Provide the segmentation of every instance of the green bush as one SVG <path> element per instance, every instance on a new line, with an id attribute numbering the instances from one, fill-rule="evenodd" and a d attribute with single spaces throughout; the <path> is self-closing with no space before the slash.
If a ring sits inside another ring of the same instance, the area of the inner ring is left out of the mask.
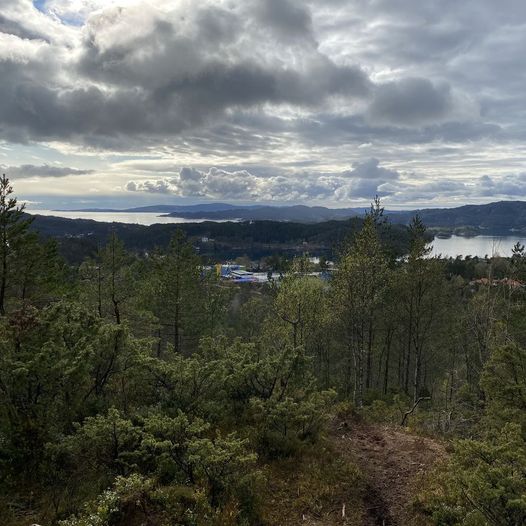
<path id="1" fill-rule="evenodd" d="M 314 443 L 319 437 L 325 426 L 329 413 L 329 407 L 335 398 L 335 394 L 332 390 L 323 392 L 313 392 L 298 398 L 286 397 L 281 400 L 272 399 L 267 400 L 251 399 L 251 413 L 254 424 L 255 441 L 259 450 L 267 457 L 289 456 L 298 453 L 304 445 Z"/>
<path id="2" fill-rule="evenodd" d="M 424 507 L 437 526 L 520 526 L 526 524 L 526 443 L 521 434 L 520 425 L 508 424 L 491 441 L 461 440 L 456 445 L 451 459 L 442 471 L 436 474 L 437 479 L 423 497 Z"/>

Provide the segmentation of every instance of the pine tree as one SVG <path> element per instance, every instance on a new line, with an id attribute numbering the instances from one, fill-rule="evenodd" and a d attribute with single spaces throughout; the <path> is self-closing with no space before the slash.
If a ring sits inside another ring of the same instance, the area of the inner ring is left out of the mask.
<path id="1" fill-rule="evenodd" d="M 372 372 L 373 350 L 378 312 L 386 290 L 388 275 L 388 264 L 377 232 L 377 216 L 367 213 L 362 229 L 352 243 L 348 243 L 339 262 L 339 267 L 334 280 L 334 291 L 335 309 L 338 313 L 347 351 L 347 391 L 353 383 L 353 400 L 358 406 L 362 406 L 365 390 L 372 386 Z"/>
<path id="2" fill-rule="evenodd" d="M 182 232 L 178 230 L 171 240 L 166 254 L 158 254 L 155 259 L 155 268 L 151 279 L 149 295 L 152 310 L 158 319 L 161 328 L 170 335 L 175 353 L 195 347 L 205 322 L 203 318 L 205 307 L 203 303 L 204 298 L 202 293 L 200 276 L 201 272 L 199 257 L 195 253 L 193 247 L 186 241 Z"/>
<path id="3" fill-rule="evenodd" d="M 26 236 L 31 221 L 23 218 L 24 214 L 25 205 L 18 205 L 16 197 L 13 196 L 13 189 L 8 178 L 4 173 L 0 179 L 0 316 L 5 316 L 6 312 L 6 297 L 13 269 L 15 268 L 14 261 Z"/>
<path id="4" fill-rule="evenodd" d="M 447 289 L 444 279 L 443 267 L 438 259 L 428 257 L 432 249 L 428 244 L 425 226 L 417 214 L 413 219 L 409 227 L 411 245 L 407 262 L 401 269 L 397 294 L 400 307 L 400 325 L 405 328 L 406 349 L 403 354 L 404 376 L 404 391 L 409 395 L 411 383 L 413 399 L 415 404 L 425 383 L 425 376 L 424 371 L 429 360 L 430 344 L 431 337 L 438 329 L 441 315 L 445 307 L 443 296 Z"/>

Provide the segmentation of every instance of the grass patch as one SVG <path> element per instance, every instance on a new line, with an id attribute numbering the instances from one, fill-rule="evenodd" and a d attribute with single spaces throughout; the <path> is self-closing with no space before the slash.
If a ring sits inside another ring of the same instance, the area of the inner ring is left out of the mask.
<path id="1" fill-rule="evenodd" d="M 264 498 L 262 514 L 265 524 L 286 526 L 300 523 L 329 525 L 336 524 L 356 524 L 363 512 L 362 498 L 363 490 L 363 480 L 359 469 L 336 451 L 327 440 L 322 442 L 306 451 L 300 457 L 273 461 L 267 469 L 268 484 Z M 342 508 L 345 504 L 345 519 L 342 518 Z"/>

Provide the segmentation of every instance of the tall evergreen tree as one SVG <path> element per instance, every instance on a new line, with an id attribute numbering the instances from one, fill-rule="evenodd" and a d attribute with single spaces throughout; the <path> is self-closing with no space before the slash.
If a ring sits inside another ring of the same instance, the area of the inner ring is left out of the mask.
<path id="1" fill-rule="evenodd" d="M 348 243 L 339 262 L 339 267 L 333 284 L 334 290 L 335 309 L 338 314 L 347 352 L 347 391 L 352 384 L 354 402 L 360 407 L 363 403 L 364 391 L 372 386 L 372 358 L 378 312 L 386 289 L 388 266 L 378 234 L 375 214 L 368 214 L 364 221 L 363 227 L 352 243 Z"/>
<path id="2" fill-rule="evenodd" d="M 188 349 L 195 348 L 200 333 L 203 327 L 204 299 L 200 286 L 201 270 L 200 260 L 193 248 L 186 240 L 183 234 L 179 229 L 170 242 L 167 253 L 163 254 L 157 254 L 155 258 L 155 267 L 151 280 L 149 293 L 152 310 L 157 317 L 162 331 L 170 335 L 175 353 Z"/>
<path id="3" fill-rule="evenodd" d="M 13 194 L 13 189 L 8 178 L 4 173 L 0 179 L 0 316 L 6 315 L 6 300 L 8 288 L 12 276 L 15 270 L 15 260 L 28 230 L 31 221 L 23 218 L 24 214 L 25 204 L 18 205 L 17 199 Z"/>
<path id="4" fill-rule="evenodd" d="M 430 340 L 437 327 L 441 313 L 445 307 L 443 300 L 445 285 L 443 267 L 438 259 L 429 257 L 432 249 L 428 244 L 425 226 L 418 215 L 413 218 L 409 227 L 411 240 L 410 252 L 406 263 L 401 269 L 397 294 L 400 305 L 400 321 L 405 329 L 405 351 L 402 362 L 405 369 L 403 376 L 404 389 L 407 394 L 411 393 L 415 403 L 418 399 L 425 379 L 425 368 L 429 359 L 428 355 Z"/>

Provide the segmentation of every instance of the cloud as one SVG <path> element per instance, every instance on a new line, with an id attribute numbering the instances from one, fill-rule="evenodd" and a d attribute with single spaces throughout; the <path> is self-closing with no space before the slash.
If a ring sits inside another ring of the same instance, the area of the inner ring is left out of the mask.
<path id="1" fill-rule="evenodd" d="M 328 201 L 336 204 L 358 202 L 369 202 L 377 195 L 385 199 L 387 203 L 438 203 L 444 199 L 454 202 L 470 199 L 479 202 L 484 199 L 526 198 L 526 173 L 518 173 L 492 177 L 485 175 L 474 181 L 467 177 L 457 179 L 445 175 L 431 180 L 419 174 L 402 172 L 381 165 L 379 159 L 371 158 L 355 162 L 351 169 L 340 172 L 287 171 L 276 169 L 274 173 L 263 170 L 259 175 L 248 169 L 229 169 L 214 167 L 206 169 L 191 167 L 178 168 L 172 163 L 126 163 L 127 168 L 146 172 L 173 173 L 162 178 L 129 181 L 125 188 L 130 192 L 172 195 L 182 197 L 205 199 L 223 199 L 235 201 L 245 201 L 249 200 L 291 202 L 313 201 L 318 202 Z"/>
<path id="2" fill-rule="evenodd" d="M 0 13 L 0 32 L 6 35 L 11 35 L 16 36 L 23 39 L 37 39 L 41 38 L 41 34 L 38 33 L 24 27 L 19 21 L 8 18 Z"/>
<path id="3" fill-rule="evenodd" d="M 20 179 L 36 177 L 51 178 L 57 178 L 69 176 L 79 176 L 93 173 L 93 170 L 83 170 L 67 167 L 47 165 L 38 166 L 27 164 L 26 165 L 16 166 L 10 166 L 0 165 L 0 171 L 6 174 L 9 179 Z"/>
<path id="4" fill-rule="evenodd" d="M 430 80 L 421 78 L 408 78 L 379 85 L 375 89 L 373 100 L 367 111 L 367 119 L 371 124 L 403 127 L 422 126 L 447 122 L 462 122 L 476 116 L 476 108 L 467 99 L 455 94 L 447 83 L 441 83 L 433 84 Z"/>
<path id="5" fill-rule="evenodd" d="M 204 170 L 184 166 L 174 176 L 157 179 L 137 180 L 129 181 L 125 189 L 131 192 L 168 193 L 182 197 L 207 198 L 207 199 L 299 201 L 304 200 L 331 200 L 340 201 L 350 199 L 371 199 L 376 195 L 390 195 L 390 190 L 382 190 L 382 186 L 388 182 L 397 180 L 400 176 L 398 172 L 380 166 L 377 158 L 356 163 L 352 170 L 336 173 L 290 172 L 271 175 L 256 175 L 247 170 L 230 170 L 214 167 Z M 162 171 L 165 167 L 159 167 Z"/>
<path id="6" fill-rule="evenodd" d="M 503 0 L 497 7 L 492 0 L 437 1 L 377 0 L 134 0 L 39 0 L 37 9 L 30 0 L 3 0 L 0 18 L 0 160 L 7 165 L 55 165 L 55 160 L 81 170 L 95 165 L 104 178 L 85 174 L 61 180 L 63 194 L 96 191 L 113 194 L 128 181 L 136 199 L 162 195 L 255 197 L 302 201 L 369 199 L 377 192 L 391 201 L 481 199 L 521 195 L 522 150 L 526 134 L 524 119 L 526 71 L 526 4 L 518 0 Z M 116 167 L 115 157 L 141 163 L 144 159 L 173 160 L 164 170 Z M 22 181 L 19 187 L 32 193 L 42 183 Z M 181 173 L 181 166 L 199 173 Z M 479 180 L 487 173 L 492 182 Z M 3 150 L 3 140 L 12 150 Z"/>
<path id="7" fill-rule="evenodd" d="M 270 27 L 279 37 L 285 40 L 299 38 L 315 41 L 311 13 L 306 4 L 302 4 L 291 0 L 262 0 L 256 3 L 256 9 L 257 15 L 263 24 Z"/>
<path id="8" fill-rule="evenodd" d="M 350 179 L 385 180 L 399 179 L 399 174 L 397 171 L 381 167 L 378 159 L 372 158 L 367 160 L 355 163 L 352 170 L 345 173 Z"/>
<path id="9" fill-rule="evenodd" d="M 413 176 L 412 180 L 398 181 L 387 185 L 391 192 L 390 197 L 393 202 L 412 203 L 424 202 L 430 204 L 446 200 L 447 202 L 465 204 L 466 201 L 477 202 L 485 202 L 506 199 L 526 199 L 526 173 L 516 173 L 492 177 L 487 175 L 482 176 L 475 180 L 469 178 L 455 179 L 445 176 L 436 180 L 417 182 L 418 178 Z"/>
<path id="10" fill-rule="evenodd" d="M 2 0 L 2 12 L 0 15 L 0 32 L 17 36 L 23 39 L 36 40 L 43 40 L 49 43 L 64 45 L 71 41 L 74 35 L 73 31 L 58 20 L 46 15 L 37 9 L 30 0 Z"/>
<path id="11" fill-rule="evenodd" d="M 264 181 L 244 170 L 230 172 L 214 167 L 205 172 L 194 168 L 184 167 L 174 177 L 155 180 L 148 180 L 139 182 L 133 181 L 128 182 L 125 188 L 129 191 L 134 191 L 154 193 L 169 193 L 186 197 L 237 199 L 258 198 L 258 191 L 263 191 Z"/>
<path id="12" fill-rule="evenodd" d="M 518 174 L 509 174 L 502 177 L 491 177 L 487 175 L 480 177 L 477 187 L 477 194 L 484 197 L 490 197 L 494 198 L 498 196 L 502 196 L 507 197 L 512 196 L 516 198 L 526 198 L 526 173 L 520 173 Z"/>
<path id="13" fill-rule="evenodd" d="M 134 3 L 126 0 L 120 0 L 120 2 L 115 2 L 112 0 L 45 0 L 43 3 L 43 11 L 51 14 L 58 19 L 71 22 L 79 23 L 85 20 L 92 13 L 113 4 L 119 4 L 124 5 Z"/>
<path id="14" fill-rule="evenodd" d="M 381 167 L 378 159 L 372 158 L 367 160 L 355 163 L 352 170 L 344 172 L 343 176 L 351 181 L 347 184 L 343 184 L 336 189 L 335 195 L 338 200 L 357 198 L 371 199 L 376 195 L 382 197 L 387 196 L 393 193 L 388 184 L 401 178 L 399 172 L 387 168 Z"/>
<path id="15" fill-rule="evenodd" d="M 8 40 L 0 49 L 10 50 L 0 63 L 0 136 L 12 141 L 64 141 L 113 150 L 145 149 L 193 134 L 186 142 L 196 147 L 219 127 L 250 114 L 260 122 L 252 135 L 279 134 L 272 123 L 277 121 L 300 141 L 370 142 L 380 137 L 404 143 L 462 136 L 461 140 L 477 138 L 488 123 L 469 124 L 477 117 L 478 106 L 459 89 L 444 81 L 403 75 L 393 80 L 371 79 L 359 61 L 340 57 L 318 41 L 325 36 L 318 28 L 324 12 L 319 2 L 298 3 L 290 0 L 209 0 L 172 2 L 139 0 L 119 2 L 95 0 L 49 0 L 43 5 L 48 17 L 36 10 L 29 12 L 23 0 L 8 0 L 12 8 L 1 15 Z M 444 28 L 436 30 L 435 46 L 458 32 Z M 243 144 L 253 148 L 251 130 L 244 128 Z M 399 128 L 422 128 L 420 134 L 398 133 Z M 64 24 L 76 14 L 81 27 Z M 45 30 L 35 31 L 40 19 L 46 19 Z M 303 125 L 310 120 L 317 125 L 315 131 Z M 349 124 L 342 135 L 340 125 L 345 119 Z M 239 148 L 240 140 L 236 137 L 234 145 Z M 353 10 L 346 6 L 345 15 Z"/>
<path id="16" fill-rule="evenodd" d="M 260 13 L 244 2 L 234 2 L 234 9 L 225 2 L 139 2 L 123 7 L 113 6 L 95 11 L 88 16 L 83 27 L 75 32 L 69 47 L 49 44 L 43 50 L 15 35 L 9 35 L 11 45 L 22 50 L 15 56 L 7 56 L 0 64 L 0 97 L 0 134 L 12 141 L 45 140 L 57 139 L 102 146 L 115 144 L 115 140 L 130 138 L 130 146 L 135 146 L 133 139 L 162 140 L 219 120 L 232 111 L 270 106 L 319 107 L 334 97 L 365 98 L 370 90 L 370 80 L 359 66 L 335 63 L 315 45 L 297 46 L 294 42 L 278 44 L 269 39 L 267 31 L 279 31 L 296 26 L 298 31 L 308 30 L 309 12 L 292 4 L 280 4 L 269 0 Z M 55 2 L 46 6 L 52 13 L 65 12 Z M 89 10 L 100 4 L 83 4 Z"/>

